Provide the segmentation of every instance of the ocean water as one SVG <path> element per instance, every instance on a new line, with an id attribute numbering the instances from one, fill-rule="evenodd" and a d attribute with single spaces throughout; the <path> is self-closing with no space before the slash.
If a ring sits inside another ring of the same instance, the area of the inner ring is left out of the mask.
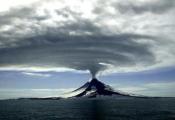
<path id="1" fill-rule="evenodd" d="M 0 103 L 0 120 L 175 120 L 175 99 L 171 98 L 159 98 L 145 99 L 141 98 L 129 99 L 112 99 L 114 98 L 108 99 L 102 99 L 98 98 L 100 99 L 72 99 L 50 100 L 25 100 L 27 99 L 21 100 L 1 100 Z"/>

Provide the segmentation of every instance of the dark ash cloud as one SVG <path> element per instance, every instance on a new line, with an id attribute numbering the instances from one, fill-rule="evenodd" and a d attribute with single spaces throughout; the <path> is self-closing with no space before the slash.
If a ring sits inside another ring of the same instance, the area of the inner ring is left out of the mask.
<path id="1" fill-rule="evenodd" d="M 1 66 L 7 65 L 18 65 L 39 66 L 64 67 L 71 68 L 79 70 L 88 70 L 92 72 L 90 73 L 96 74 L 100 70 L 104 70 L 109 67 L 104 65 L 105 64 L 110 65 L 118 67 L 125 67 L 139 65 L 137 64 L 144 65 L 149 65 L 154 63 L 155 61 L 154 57 L 152 53 L 149 49 L 150 45 L 144 44 L 140 44 L 136 42 L 139 39 L 150 39 L 150 37 L 138 35 L 127 34 L 112 36 L 69 36 L 53 35 L 46 34 L 42 36 L 37 36 L 22 40 L 16 42 L 17 47 L 8 47 L 0 50 L 0 54 L 1 58 L 0 60 Z"/>
<path id="2" fill-rule="evenodd" d="M 14 8 L 6 12 L 0 13 L 0 64 L 0 68 L 7 68 L 12 66 L 19 67 L 41 67 L 50 69 L 53 68 L 68 68 L 78 70 L 89 70 L 93 77 L 100 72 L 113 72 L 143 70 L 156 67 L 156 66 L 166 66 L 168 63 L 173 64 L 174 53 L 173 55 L 172 46 L 175 40 L 171 39 L 172 34 L 167 38 L 160 34 L 160 28 L 158 29 L 152 25 L 151 19 L 147 19 L 139 18 L 139 14 L 150 11 L 155 14 L 166 12 L 171 9 L 173 9 L 172 4 L 161 1 L 160 5 L 153 2 L 135 5 L 128 2 L 128 4 L 118 3 L 115 7 L 122 13 L 123 10 L 130 10 L 131 9 L 137 13 L 134 17 L 138 16 L 139 19 L 134 23 L 129 19 L 133 18 L 124 11 L 122 16 L 116 12 L 113 17 L 112 15 L 107 13 L 108 9 L 102 9 L 95 13 L 95 9 L 104 4 L 96 4 L 89 15 L 88 10 L 86 11 L 77 10 L 70 6 L 65 5 L 64 7 L 57 9 L 58 8 L 53 9 L 48 7 L 43 8 L 38 4 L 33 7 L 31 6 L 18 8 Z M 160 22 L 161 26 L 168 26 L 168 23 L 165 24 Z M 116 21 L 111 24 L 111 17 Z M 165 19 L 162 17 L 158 17 L 160 21 Z M 100 11 L 107 11 L 101 15 Z M 168 60 L 161 59 L 166 56 Z M 110 7 L 114 7 L 111 1 Z M 169 33 L 169 29 L 164 34 Z M 144 27 L 149 25 L 149 28 Z M 140 26 L 144 26 L 141 29 Z"/>

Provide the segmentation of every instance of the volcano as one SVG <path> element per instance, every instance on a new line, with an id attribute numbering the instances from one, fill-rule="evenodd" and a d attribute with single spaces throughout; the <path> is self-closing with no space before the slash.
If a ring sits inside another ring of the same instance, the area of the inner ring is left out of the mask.
<path id="1" fill-rule="evenodd" d="M 110 86 L 105 84 L 101 82 L 95 78 L 91 79 L 93 80 L 87 82 L 83 85 L 77 89 L 69 93 L 71 95 L 68 97 L 87 97 L 92 98 L 90 97 L 106 96 L 119 96 L 117 97 L 121 96 L 119 97 L 124 96 L 132 96 L 129 94 L 125 93 L 117 91 L 116 91 L 111 87 Z"/>

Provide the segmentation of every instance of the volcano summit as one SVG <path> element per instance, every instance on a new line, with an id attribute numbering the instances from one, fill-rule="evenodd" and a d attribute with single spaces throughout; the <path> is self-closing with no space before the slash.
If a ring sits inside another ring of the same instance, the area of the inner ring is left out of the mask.
<path id="1" fill-rule="evenodd" d="M 101 82 L 97 79 L 96 78 L 92 78 L 92 80 L 87 82 L 82 86 L 75 90 L 69 93 L 71 95 L 68 97 L 89 97 L 87 98 L 102 96 L 111 96 L 122 97 L 126 96 L 124 97 L 128 96 L 128 97 L 132 95 L 121 92 L 116 91 L 108 85 L 105 84 Z"/>

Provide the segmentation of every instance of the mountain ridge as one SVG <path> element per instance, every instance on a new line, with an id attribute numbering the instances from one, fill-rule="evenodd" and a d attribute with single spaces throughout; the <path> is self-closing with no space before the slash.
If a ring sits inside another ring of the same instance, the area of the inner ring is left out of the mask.
<path id="1" fill-rule="evenodd" d="M 110 86 L 103 83 L 97 79 L 95 78 L 91 79 L 93 80 L 87 82 L 83 85 L 77 89 L 72 91 L 72 92 L 69 93 L 72 94 L 68 97 L 88 97 L 88 98 L 100 96 L 114 96 L 114 95 L 119 97 L 120 96 L 124 96 L 131 97 L 131 95 L 126 93 L 121 93 L 123 92 L 116 91 L 111 87 Z"/>

